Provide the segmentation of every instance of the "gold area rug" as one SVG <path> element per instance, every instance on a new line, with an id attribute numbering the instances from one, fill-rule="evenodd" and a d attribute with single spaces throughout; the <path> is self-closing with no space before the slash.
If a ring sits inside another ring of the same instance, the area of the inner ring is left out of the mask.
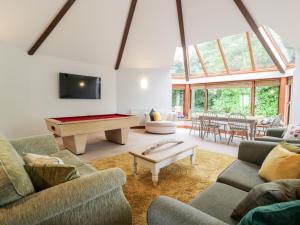
<path id="1" fill-rule="evenodd" d="M 173 164 L 161 170 L 159 174 L 159 182 L 157 186 L 153 186 L 151 178 L 151 172 L 146 168 L 138 166 L 138 175 L 136 176 L 132 175 L 132 167 L 133 157 L 128 153 L 100 160 L 95 160 L 91 162 L 96 168 L 101 169 L 116 167 L 123 169 L 127 175 L 127 181 L 123 189 L 126 196 L 132 208 L 133 218 L 133 225 L 147 225 L 146 219 L 147 209 L 153 200 L 160 195 L 165 195 L 179 200 L 185 202 L 187 202 L 194 198 L 197 194 L 205 189 L 216 180 L 217 176 L 236 158 L 233 157 L 208 151 L 198 150 L 196 157 L 197 161 L 196 165 L 191 165 L 188 157 Z"/>

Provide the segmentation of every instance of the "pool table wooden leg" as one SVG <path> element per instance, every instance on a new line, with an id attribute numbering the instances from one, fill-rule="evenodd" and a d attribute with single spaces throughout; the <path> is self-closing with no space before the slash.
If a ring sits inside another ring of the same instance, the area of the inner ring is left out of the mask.
<path id="1" fill-rule="evenodd" d="M 62 137 L 63 141 L 64 147 L 71 151 L 75 154 L 82 154 L 86 151 L 85 150 L 87 139 L 87 134 L 79 134 L 81 135 L 76 135 L 72 136 Z"/>
<path id="2" fill-rule="evenodd" d="M 118 129 L 105 131 L 106 138 L 110 141 L 119 144 L 126 144 L 127 140 L 128 140 L 129 128 L 120 128 L 122 129 Z"/>

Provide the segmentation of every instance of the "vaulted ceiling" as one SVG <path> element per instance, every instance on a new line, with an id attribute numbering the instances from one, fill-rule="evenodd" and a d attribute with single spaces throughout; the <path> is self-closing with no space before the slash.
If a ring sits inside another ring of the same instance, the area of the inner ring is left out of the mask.
<path id="1" fill-rule="evenodd" d="M 35 54 L 59 57 L 107 66 L 113 68 L 116 61 L 131 0 L 77 0 L 44 42 Z M 181 45 L 175 0 L 138 0 L 121 63 L 119 68 L 171 68 L 176 46 Z M 66 0 L 0 0 L 0 41 L 16 46 L 27 52 L 66 2 Z M 250 30 L 249 26 L 232 0 L 182 0 L 183 14 L 185 30 L 186 44 L 191 45 Z M 275 1 L 271 0 L 243 0 L 244 3 L 258 24 L 270 26 L 295 47 L 300 49 L 300 15 L 297 11 L 300 7 L 300 1 L 296 0 Z"/>

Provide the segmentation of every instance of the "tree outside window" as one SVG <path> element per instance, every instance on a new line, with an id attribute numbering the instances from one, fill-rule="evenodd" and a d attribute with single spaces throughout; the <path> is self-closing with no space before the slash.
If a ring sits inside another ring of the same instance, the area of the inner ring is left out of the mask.
<path id="1" fill-rule="evenodd" d="M 228 88 L 224 89 L 209 89 L 208 92 L 208 110 L 213 111 L 217 113 L 225 113 L 240 112 L 246 115 L 250 115 L 251 105 L 251 88 Z"/>
<path id="2" fill-rule="evenodd" d="M 192 89 L 191 94 L 191 110 L 194 112 L 200 112 L 204 111 L 205 103 L 205 91 L 202 89 Z"/>
<path id="3" fill-rule="evenodd" d="M 172 90 L 172 111 L 174 112 L 178 112 L 183 113 L 184 103 L 184 90 Z"/>
<path id="4" fill-rule="evenodd" d="M 277 86 L 258 86 L 260 87 L 256 87 L 255 104 L 255 115 L 258 116 L 274 116 L 278 114 L 279 93 L 279 87 Z"/>

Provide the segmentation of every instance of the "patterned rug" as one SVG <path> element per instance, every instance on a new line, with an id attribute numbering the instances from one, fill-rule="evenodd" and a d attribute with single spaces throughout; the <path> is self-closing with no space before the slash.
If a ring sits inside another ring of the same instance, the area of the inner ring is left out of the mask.
<path id="1" fill-rule="evenodd" d="M 127 153 L 109 158 L 99 160 L 95 160 L 91 162 L 97 169 L 104 169 L 114 167 L 118 167 L 124 170 L 127 175 L 127 181 L 123 189 L 126 196 L 132 208 L 133 218 L 133 225 L 146 225 L 146 215 L 148 207 L 154 199 L 160 195 L 164 195 L 172 197 L 184 202 L 187 202 L 194 198 L 197 194 L 205 189 L 216 180 L 217 176 L 236 158 L 230 156 L 212 152 L 200 150 L 198 150 L 196 157 L 197 161 L 196 165 L 191 165 L 188 157 L 173 164 L 161 170 L 159 176 L 159 182 L 157 186 L 153 186 L 151 178 L 151 172 L 146 168 L 138 166 L 138 175 L 136 176 L 132 175 L 132 165 L 133 157 Z"/>

